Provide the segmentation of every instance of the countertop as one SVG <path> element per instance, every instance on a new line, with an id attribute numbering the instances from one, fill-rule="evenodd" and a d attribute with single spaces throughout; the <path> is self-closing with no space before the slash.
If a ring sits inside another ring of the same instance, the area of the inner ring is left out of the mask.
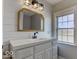
<path id="1" fill-rule="evenodd" d="M 47 42 L 49 42 L 53 39 L 41 38 L 43 39 L 29 39 L 17 40 L 10 40 L 10 44 L 12 48 L 12 50 L 15 50 L 25 48 L 30 47 L 35 45 L 40 44 Z"/>

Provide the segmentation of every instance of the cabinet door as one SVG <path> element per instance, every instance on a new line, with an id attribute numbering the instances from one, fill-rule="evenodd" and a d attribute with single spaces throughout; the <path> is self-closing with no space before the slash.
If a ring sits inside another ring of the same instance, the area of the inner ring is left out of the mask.
<path id="1" fill-rule="evenodd" d="M 35 59 L 44 59 L 44 51 L 40 51 L 42 52 L 35 53 Z"/>
<path id="2" fill-rule="evenodd" d="M 33 47 L 29 47 L 31 48 L 27 48 L 19 50 L 16 51 L 14 56 L 13 59 L 24 59 L 25 57 L 32 56 L 33 54 Z M 31 57 L 29 57 L 29 58 L 30 58 Z"/>
<path id="3" fill-rule="evenodd" d="M 52 48 L 49 48 L 45 50 L 45 58 L 43 59 L 53 59 L 52 54 Z"/>
<path id="4" fill-rule="evenodd" d="M 24 59 L 33 59 L 33 56 L 31 56 L 23 58 Z"/>
<path id="5" fill-rule="evenodd" d="M 57 45 L 56 45 L 54 46 L 53 47 L 53 59 L 57 59 Z"/>

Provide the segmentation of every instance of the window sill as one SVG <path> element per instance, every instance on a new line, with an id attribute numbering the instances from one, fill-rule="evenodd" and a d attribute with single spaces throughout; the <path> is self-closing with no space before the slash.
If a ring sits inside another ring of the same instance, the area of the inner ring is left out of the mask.
<path id="1" fill-rule="evenodd" d="M 60 41 L 57 41 L 57 43 L 67 45 L 73 46 L 77 47 L 77 44 L 71 43 L 64 42 Z"/>

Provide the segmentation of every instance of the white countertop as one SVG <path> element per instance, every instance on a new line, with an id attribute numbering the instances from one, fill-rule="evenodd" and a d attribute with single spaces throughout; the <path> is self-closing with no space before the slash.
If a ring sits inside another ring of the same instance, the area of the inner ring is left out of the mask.
<path id="1" fill-rule="evenodd" d="M 10 40 L 10 44 L 11 44 L 13 50 L 24 48 L 28 47 L 39 44 L 46 42 L 48 42 L 53 39 L 49 39 L 45 38 L 47 39 L 44 38 L 42 39 L 29 39 L 17 40 Z"/>

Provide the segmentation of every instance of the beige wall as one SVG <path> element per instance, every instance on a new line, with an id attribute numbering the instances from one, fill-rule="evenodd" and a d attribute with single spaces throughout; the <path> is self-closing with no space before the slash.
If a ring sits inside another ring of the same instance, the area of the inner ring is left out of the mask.
<path id="1" fill-rule="evenodd" d="M 77 0 L 64 0 L 62 1 L 57 4 L 55 4 L 53 10 L 54 8 L 54 12 L 56 12 L 67 8 L 77 4 Z"/>

